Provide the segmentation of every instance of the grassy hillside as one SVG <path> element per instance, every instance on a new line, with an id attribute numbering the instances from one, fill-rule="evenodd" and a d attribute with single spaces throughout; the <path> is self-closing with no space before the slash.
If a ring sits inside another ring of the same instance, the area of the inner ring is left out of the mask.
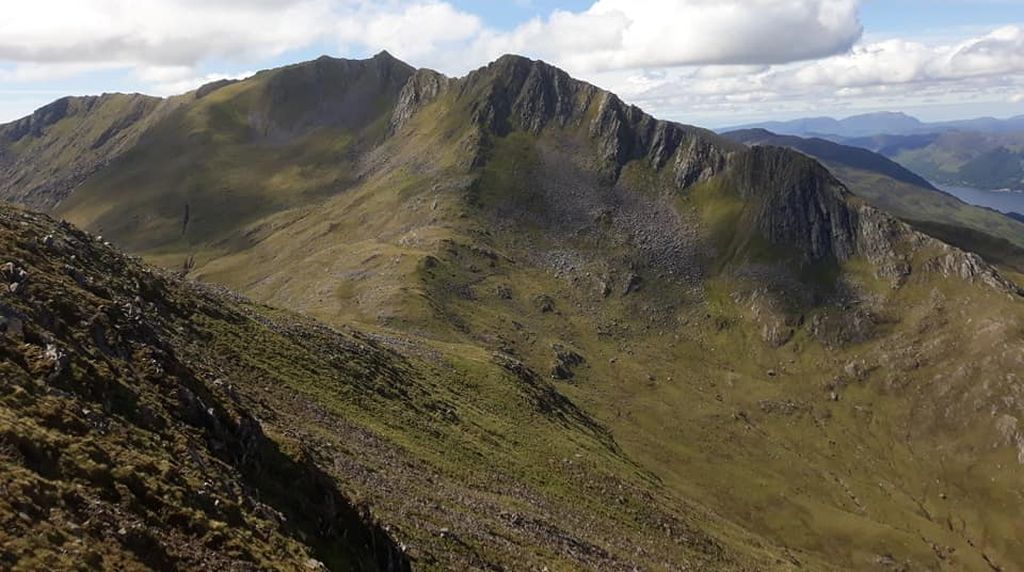
<path id="1" fill-rule="evenodd" d="M 183 105 L 146 133 L 145 139 L 110 166 L 85 182 L 58 210 L 99 233 L 118 237 L 119 244 L 136 251 L 178 252 L 178 258 L 164 258 L 168 265 L 183 263 L 188 254 L 200 248 L 222 252 L 245 246 L 247 238 L 238 234 L 241 227 L 279 211 L 321 201 L 355 183 L 359 175 L 355 161 L 383 139 L 395 99 L 413 69 L 384 54 L 373 60 L 354 62 L 329 58 L 259 74 L 247 81 L 227 85 L 187 105 Z"/>
<path id="2" fill-rule="evenodd" d="M 656 120 L 613 96 L 540 62 L 507 57 L 456 81 L 418 70 L 397 90 L 367 62 L 375 105 L 354 124 L 346 114 L 310 113 L 311 101 L 279 112 L 271 72 L 216 90 L 149 131 L 133 150 L 85 182 L 59 212 L 154 262 L 176 267 L 190 259 L 189 276 L 230 287 L 270 306 L 255 305 L 187 283 L 179 288 L 226 310 L 191 317 L 175 354 L 207 364 L 209 379 L 227 378 L 269 434 L 295 441 L 356 505 L 365 504 L 417 568 L 682 569 L 883 569 L 986 570 L 1024 567 L 1020 465 L 1024 463 L 1024 407 L 1017 388 L 1024 365 L 1024 309 L 1017 287 L 977 257 L 930 238 L 869 205 L 814 160 L 785 149 L 750 149 L 697 128 Z M 344 79 L 331 93 L 347 94 L 355 79 Z"/>
<path id="3" fill-rule="evenodd" d="M 166 100 L 134 94 L 106 94 L 98 97 L 64 98 L 42 108 L 29 117 L 0 127 L 0 196 L 5 200 L 20 203 L 40 209 L 52 209 L 73 192 L 80 184 L 117 157 L 135 145 L 143 132 L 177 104 L 177 100 Z"/>
<path id="4" fill-rule="evenodd" d="M 764 569 L 781 553 L 671 490 L 626 455 L 606 428 L 525 364 L 506 354 L 464 345 L 428 342 L 399 335 L 333 328 L 224 293 L 153 272 L 90 237 L 48 219 L 4 207 L 0 212 L 0 240 L 22 281 L 19 290 L 3 297 L 2 366 L 7 382 L 2 410 L 3 460 L 0 471 L 7 494 L 0 511 L 13 527 L 5 529 L 0 557 L 12 570 L 70 566 L 73 562 L 126 569 L 156 568 L 303 569 L 313 557 L 332 570 L 369 569 L 446 569 L 532 563 L 565 569 L 663 569 L 671 562 L 718 569 Z"/>

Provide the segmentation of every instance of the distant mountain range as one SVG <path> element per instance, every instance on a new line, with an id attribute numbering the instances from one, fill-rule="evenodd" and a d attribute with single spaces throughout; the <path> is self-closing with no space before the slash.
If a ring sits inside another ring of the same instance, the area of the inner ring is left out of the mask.
<path id="1" fill-rule="evenodd" d="M 879 153 L 934 183 L 945 185 L 987 190 L 1024 189 L 1024 115 L 1002 120 L 990 117 L 957 121 L 926 123 L 904 113 L 882 112 L 837 119 L 826 117 L 808 118 L 779 122 L 769 122 L 729 129 L 721 132 L 748 132 L 755 129 L 762 129 L 780 135 L 819 138 Z"/>
<path id="2" fill-rule="evenodd" d="M 783 135 L 812 136 L 862 137 L 882 134 L 889 135 L 905 135 L 954 131 L 966 131 L 988 133 L 1002 133 L 1024 131 L 1024 115 L 1003 119 L 988 117 L 964 120 L 941 122 L 924 122 L 910 115 L 899 112 L 878 112 L 857 115 L 841 119 L 826 117 L 803 118 L 787 121 L 773 121 L 743 125 L 719 130 L 725 132 L 759 128 Z"/>
<path id="3" fill-rule="evenodd" d="M 838 142 L 878 152 L 938 184 L 993 190 L 1012 189 L 1024 189 L 1024 130 L 1015 132 L 948 131 L 928 134 L 900 135 L 881 134 L 865 137 L 829 137 Z"/>

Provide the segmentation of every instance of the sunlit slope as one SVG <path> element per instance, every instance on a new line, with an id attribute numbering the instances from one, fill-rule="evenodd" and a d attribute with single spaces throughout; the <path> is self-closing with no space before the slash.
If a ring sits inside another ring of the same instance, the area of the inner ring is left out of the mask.
<path id="1" fill-rule="evenodd" d="M 199 250 L 218 252 L 245 247 L 248 239 L 237 231 L 244 225 L 283 210 L 324 200 L 354 184 L 360 176 L 358 161 L 384 137 L 394 102 L 412 69 L 385 54 L 371 60 L 352 61 L 327 58 L 259 74 L 247 80 L 225 85 L 179 108 L 147 132 L 139 144 L 80 187 L 58 210 L 63 216 L 113 238 L 129 249 L 149 252 L 180 256 Z"/>
<path id="2" fill-rule="evenodd" d="M 569 570 L 696 569 L 733 570 L 794 569 L 781 559 L 785 551 L 708 510 L 699 499 L 682 496 L 628 456 L 603 424 L 564 395 L 546 375 L 501 351 L 324 325 L 291 313 L 254 304 L 229 293 L 157 273 L 90 236 L 42 216 L 0 206 L 0 244 L 10 265 L 1 269 L 5 288 L 0 301 L 0 368 L 4 382 L 0 405 L 0 479 L 8 493 L 0 502 L 0 517 L 9 524 L 0 535 L 0 560 L 9 570 L 62 569 L 79 565 L 130 570 L 216 567 L 231 570 L 435 570 L 538 567 Z M 11 293 L 6 281 L 14 278 L 21 285 Z"/>

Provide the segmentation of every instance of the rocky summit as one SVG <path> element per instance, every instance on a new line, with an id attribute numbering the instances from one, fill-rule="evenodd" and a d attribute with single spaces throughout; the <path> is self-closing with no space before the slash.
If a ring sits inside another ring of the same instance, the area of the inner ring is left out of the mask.
<path id="1" fill-rule="evenodd" d="M 317 59 L 164 99 L 123 95 L 63 99 L 0 129 L 0 217 L 0 567 L 7 569 L 470 570 L 1012 570 L 1024 568 L 1024 308 L 1020 222 L 948 200 L 920 178 L 881 157 L 759 131 L 725 135 L 659 119 L 544 62 L 508 55 L 459 79 L 407 65 L 384 52 L 368 60 Z"/>

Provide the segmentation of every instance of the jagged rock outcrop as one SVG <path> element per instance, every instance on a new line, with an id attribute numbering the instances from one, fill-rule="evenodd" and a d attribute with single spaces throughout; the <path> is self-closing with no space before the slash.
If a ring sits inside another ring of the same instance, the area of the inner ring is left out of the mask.
<path id="1" fill-rule="evenodd" d="M 868 259 L 876 270 L 878 276 L 888 279 L 898 286 L 902 284 L 910 274 L 912 270 L 910 257 L 905 246 L 920 238 L 909 226 L 867 205 L 858 208 L 859 231 L 857 245 L 858 251 Z"/>
<path id="2" fill-rule="evenodd" d="M 393 134 L 403 127 L 412 115 L 422 107 L 437 99 L 440 95 L 448 90 L 457 81 L 438 72 L 427 69 L 420 69 L 415 72 L 406 83 L 398 97 L 398 101 L 389 124 L 389 134 Z"/>
<path id="3" fill-rule="evenodd" d="M 938 255 L 928 260 L 923 266 L 926 271 L 938 273 L 946 277 L 956 277 L 969 282 L 979 282 L 993 288 L 1018 295 L 1022 294 L 1021 289 L 1001 275 L 996 269 L 974 253 L 966 252 L 931 238 L 932 245 L 939 251 Z"/>
<path id="4" fill-rule="evenodd" d="M 580 118 L 600 90 L 594 86 L 574 79 L 565 72 L 553 66 L 518 56 L 506 55 L 486 67 L 471 73 L 461 81 L 459 96 L 468 101 L 472 122 L 499 136 L 503 136 L 514 130 L 523 130 L 536 134 L 549 125 L 566 127 Z"/>
<path id="5" fill-rule="evenodd" d="M 591 135 L 596 138 L 603 157 L 618 168 L 633 160 L 645 160 L 655 171 L 671 167 L 675 184 L 682 189 L 700 181 L 709 179 L 723 170 L 728 156 L 736 147 L 705 130 L 655 119 L 635 106 L 625 104 L 614 94 L 602 92 L 598 109 L 590 128 Z"/>
<path id="6" fill-rule="evenodd" d="M 501 137 L 518 130 L 538 135 L 550 128 L 564 130 L 581 129 L 594 141 L 600 159 L 608 165 L 615 178 L 628 163 L 641 160 L 656 172 L 667 171 L 678 190 L 684 191 L 697 183 L 722 176 L 744 200 L 756 206 L 752 223 L 769 242 L 795 252 L 807 264 L 830 259 L 841 261 L 862 253 L 877 266 L 879 275 L 901 283 L 911 271 L 906 254 L 897 251 L 900 241 L 918 242 L 924 238 L 885 213 L 859 205 L 843 184 L 813 158 L 785 148 L 766 146 L 749 148 L 702 129 L 656 119 L 615 96 L 544 62 L 509 54 L 463 78 L 453 79 L 428 69 L 415 72 L 402 89 L 388 129 L 393 136 L 423 107 L 448 93 L 453 99 L 453 107 L 468 110 L 471 124 L 478 126 L 483 135 L 473 139 L 478 145 L 487 146 L 488 137 Z M 974 277 L 992 275 L 966 260 L 932 265 L 939 271 Z M 997 278 L 983 278 L 987 283 L 1002 283 Z M 473 160 L 472 165 L 479 166 L 482 160 Z"/>
<path id="7" fill-rule="evenodd" d="M 869 260 L 878 276 L 892 281 L 895 287 L 901 286 L 912 273 L 912 265 L 915 255 L 922 254 L 928 257 L 920 270 L 939 274 L 947 278 L 957 278 L 970 282 L 977 282 L 1004 292 L 1016 294 L 1020 292 L 1019 288 L 1000 274 L 998 270 L 976 254 L 956 248 L 914 229 L 909 225 L 875 208 L 861 204 L 857 209 L 858 228 L 857 241 L 857 252 Z"/>
<path id="8" fill-rule="evenodd" d="M 473 120 L 499 136 L 515 129 L 536 133 L 551 125 L 563 128 L 584 126 L 596 141 L 601 158 L 611 165 L 615 174 L 631 160 L 646 160 L 655 171 L 671 167 L 676 184 L 682 189 L 723 171 L 729 153 L 741 147 L 703 129 L 655 119 L 635 106 L 626 104 L 614 94 L 573 78 L 563 71 L 546 63 L 509 55 L 462 79 L 461 96 L 475 97 L 471 107 Z M 583 125 L 591 117 L 589 125 Z"/>

